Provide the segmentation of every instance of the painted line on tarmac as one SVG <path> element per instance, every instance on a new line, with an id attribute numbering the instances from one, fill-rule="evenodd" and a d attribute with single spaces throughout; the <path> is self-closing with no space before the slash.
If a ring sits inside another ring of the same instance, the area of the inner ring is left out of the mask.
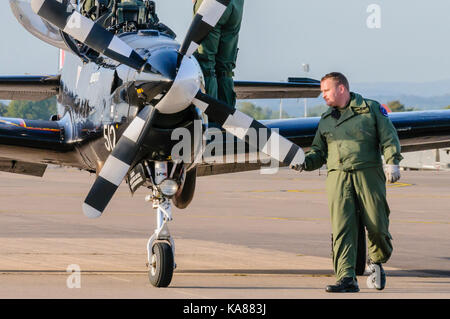
<path id="1" fill-rule="evenodd" d="M 292 221 L 329 221 L 329 218 L 311 218 L 289 217 L 281 217 L 259 216 L 241 216 L 243 215 L 235 216 L 227 216 L 199 215 L 195 215 L 189 214 L 189 216 L 199 218 L 208 218 L 213 219 L 217 218 L 224 219 L 233 219 L 240 218 L 238 219 L 257 220 L 273 220 Z"/>
<path id="2" fill-rule="evenodd" d="M 210 191 L 202 193 L 203 194 L 216 194 L 221 193 L 219 194 L 240 193 L 324 193 L 326 192 L 325 188 L 321 188 L 319 189 L 282 189 L 252 190 L 240 190 L 218 191 Z M 387 188 L 394 188 L 407 187 L 414 186 L 414 184 L 396 182 L 396 183 L 386 185 Z"/>
<path id="3" fill-rule="evenodd" d="M 436 224 L 449 225 L 450 223 L 450 222 L 438 221 L 425 221 L 407 220 L 398 220 L 394 219 L 390 221 L 396 223 L 404 223 L 421 224 Z"/>
<path id="4" fill-rule="evenodd" d="M 329 222 L 330 218 L 312 218 L 290 217 L 285 217 L 255 216 L 241 216 L 243 215 L 236 216 L 227 216 L 197 215 L 189 214 L 190 217 L 198 218 L 219 219 L 237 219 L 258 220 L 293 221 L 302 221 L 313 222 L 322 221 Z M 426 224 L 441 224 L 445 225 L 450 224 L 450 222 L 440 221 L 431 221 L 403 220 L 391 219 L 391 223 L 403 223 Z"/>
<path id="5" fill-rule="evenodd" d="M 439 199 L 449 199 L 450 197 L 450 195 L 442 195 L 416 194 L 393 194 L 395 195 L 390 195 L 391 197 L 400 198 L 412 198 L 419 199 L 417 198 L 434 199 L 432 198 Z"/>
<path id="6" fill-rule="evenodd" d="M 312 218 L 290 217 L 251 216 L 241 216 L 243 215 L 235 216 L 223 216 L 201 215 L 189 214 L 189 217 L 195 218 L 222 219 L 237 219 L 258 220 L 293 221 L 304 221 L 311 222 L 324 221 L 328 222 L 330 218 Z M 391 219 L 391 223 L 395 223 L 422 224 L 449 225 L 450 222 L 442 221 L 435 221 L 413 220 L 405 220 Z M 0 210 L 0 214 L 24 214 L 26 215 L 30 214 L 40 215 L 44 213 L 37 211 L 12 211 Z M 50 215 L 79 215 L 81 212 L 46 212 L 43 214 Z M 115 213 L 115 215 L 119 216 L 147 216 L 147 213 L 137 214 L 139 213 L 128 213 Z"/>
<path id="7" fill-rule="evenodd" d="M 131 280 L 123 279 L 125 278 L 120 278 L 115 276 L 107 275 L 106 277 L 119 281 L 126 282 L 131 282 Z"/>
<path id="8" fill-rule="evenodd" d="M 388 188 L 391 188 L 406 187 L 414 186 L 414 184 L 405 183 L 395 182 L 397 183 L 389 184 L 390 183 L 386 184 L 387 189 Z"/>

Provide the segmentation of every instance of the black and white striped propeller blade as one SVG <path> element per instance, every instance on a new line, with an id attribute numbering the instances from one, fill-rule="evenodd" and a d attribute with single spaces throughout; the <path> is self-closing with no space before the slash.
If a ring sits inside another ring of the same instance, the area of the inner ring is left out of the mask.
<path id="1" fill-rule="evenodd" d="M 127 44 L 118 37 L 108 31 L 102 26 L 96 23 L 90 19 L 82 15 L 72 6 L 56 0 L 32 0 L 31 5 L 34 12 L 41 17 L 56 26 L 67 34 L 96 51 L 112 59 L 139 71 L 144 71 L 148 72 L 152 71 L 151 66 L 134 50 Z"/>
<path id="2" fill-rule="evenodd" d="M 161 113 L 168 114 L 172 114 L 181 111 L 191 105 L 194 98 L 200 87 L 200 80 L 198 67 L 190 58 L 197 49 L 203 40 L 216 25 L 225 12 L 231 0 L 203 0 L 193 20 L 182 45 L 178 52 L 176 74 L 172 86 L 162 101 L 156 107 Z"/>
<path id="3" fill-rule="evenodd" d="M 231 0 L 204 0 L 195 15 L 179 52 L 182 56 L 189 57 L 195 52 L 203 40 L 216 25 L 224 13 Z"/>
<path id="4" fill-rule="evenodd" d="M 107 159 L 84 202 L 83 207 L 83 211 L 86 216 L 90 218 L 95 218 L 100 217 L 106 207 L 123 180 L 131 166 L 135 160 L 143 140 L 148 133 L 151 127 L 154 112 L 150 106 L 146 106 L 134 119 L 127 128 L 119 140 L 112 152 Z"/>
<path id="5" fill-rule="evenodd" d="M 304 164 L 305 156 L 303 150 L 297 145 L 277 133 L 251 117 L 235 109 L 228 106 L 228 105 L 205 94 L 198 92 L 193 102 L 201 110 L 213 121 L 217 123 L 231 134 L 244 141 L 250 129 L 256 130 L 256 136 L 259 136 L 259 130 L 264 129 L 267 133 L 267 138 L 262 144 L 258 137 L 258 140 L 247 139 L 250 145 L 259 151 L 287 165 L 292 166 Z"/>

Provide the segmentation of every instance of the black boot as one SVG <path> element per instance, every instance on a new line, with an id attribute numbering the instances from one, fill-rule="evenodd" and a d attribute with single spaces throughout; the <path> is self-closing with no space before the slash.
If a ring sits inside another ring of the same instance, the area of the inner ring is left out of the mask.
<path id="1" fill-rule="evenodd" d="M 356 279 L 349 277 L 347 277 L 337 281 L 335 285 L 329 285 L 326 287 L 326 291 L 329 292 L 359 292 L 359 287 Z"/>

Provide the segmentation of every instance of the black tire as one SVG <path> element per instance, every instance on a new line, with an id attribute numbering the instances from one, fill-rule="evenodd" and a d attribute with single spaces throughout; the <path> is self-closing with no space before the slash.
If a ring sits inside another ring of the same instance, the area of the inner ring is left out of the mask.
<path id="1" fill-rule="evenodd" d="M 196 180 L 197 168 L 193 168 L 186 173 L 186 178 L 182 188 L 176 193 L 174 197 L 172 197 L 172 201 L 175 206 L 180 209 L 185 209 L 190 203 L 193 199 L 196 185 Z"/>
<path id="2" fill-rule="evenodd" d="M 149 280 L 152 285 L 156 287 L 168 287 L 172 279 L 174 267 L 174 258 L 171 246 L 168 244 L 163 242 L 159 242 L 153 245 L 152 251 L 153 253 L 151 260 L 151 264 L 149 266 Z"/>

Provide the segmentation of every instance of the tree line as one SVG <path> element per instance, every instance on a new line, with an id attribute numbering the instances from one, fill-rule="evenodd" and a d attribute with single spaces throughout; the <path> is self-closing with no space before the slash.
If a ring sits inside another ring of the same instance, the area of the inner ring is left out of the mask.
<path id="1" fill-rule="evenodd" d="M 51 116 L 57 113 L 56 102 L 56 96 L 46 100 L 40 101 L 20 101 L 18 100 L 12 101 L 7 105 L 0 102 L 0 116 L 4 117 L 15 118 L 19 118 L 37 120 L 49 120 Z"/>
<path id="2" fill-rule="evenodd" d="M 268 107 L 262 107 L 258 106 L 253 103 L 249 102 L 241 102 L 238 106 L 238 110 L 258 120 L 271 119 L 279 119 L 280 115 L 278 110 L 275 111 Z M 395 101 L 391 101 L 386 104 L 392 112 L 405 112 L 417 110 L 412 107 L 404 107 L 406 106 L 397 100 Z M 321 105 L 317 105 L 313 107 L 309 107 L 307 113 L 308 117 L 318 117 L 328 110 L 328 106 L 323 104 Z M 282 113 L 282 118 L 292 118 L 289 114 L 284 111 Z M 446 108 L 450 109 L 450 106 L 446 107 Z"/>
<path id="3" fill-rule="evenodd" d="M 241 102 L 238 107 L 238 110 L 252 117 L 257 120 L 272 119 L 279 119 L 280 117 L 280 112 L 278 111 L 274 111 L 267 107 L 261 107 L 257 106 L 253 103 L 249 102 Z M 284 111 L 282 111 L 282 118 L 290 118 L 291 116 L 287 113 Z"/>
<path id="4" fill-rule="evenodd" d="M 0 117 L 20 118 L 39 120 L 48 120 L 53 115 L 57 113 L 56 108 L 56 98 L 54 97 L 41 101 L 12 101 L 8 104 L 0 102 Z M 271 119 L 279 119 L 280 115 L 278 110 L 274 111 L 267 107 L 261 107 L 249 102 L 240 102 L 238 108 L 240 111 L 258 120 Z M 399 101 L 391 101 L 386 104 L 392 112 L 406 112 L 416 110 L 412 107 L 407 107 Z M 309 117 L 319 116 L 329 108 L 325 105 L 318 105 L 307 109 Z M 282 118 L 292 118 L 287 112 L 283 111 L 282 114 Z M 446 109 L 450 109 L 450 105 L 443 108 Z"/>

